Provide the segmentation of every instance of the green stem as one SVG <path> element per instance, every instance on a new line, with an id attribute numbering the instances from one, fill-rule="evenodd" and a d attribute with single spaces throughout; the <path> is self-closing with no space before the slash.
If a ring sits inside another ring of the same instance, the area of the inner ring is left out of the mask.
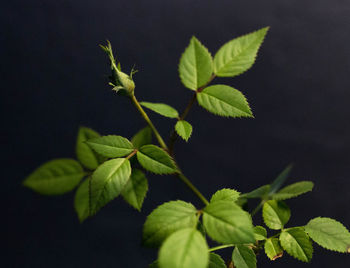
<path id="1" fill-rule="evenodd" d="M 144 119 L 148 124 L 152 130 L 158 141 L 161 147 L 165 150 L 169 152 L 168 148 L 163 139 L 155 127 L 145 111 L 144 111 L 142 107 L 139 103 L 134 95 L 130 96 L 130 97 L 133 103 Z M 206 205 L 210 204 L 209 203 L 208 201 L 201 193 L 190 181 L 182 172 L 178 167 L 179 173 L 178 171 L 177 175 L 195 195 Z"/>
<path id="2" fill-rule="evenodd" d="M 177 175 L 187 186 L 206 206 L 207 204 L 208 206 L 209 202 L 201 193 L 191 182 L 184 174 L 180 171 Z"/>
<path id="3" fill-rule="evenodd" d="M 253 217 L 262 207 L 265 202 L 265 200 L 261 200 L 261 201 L 255 209 L 251 212 L 251 216 Z"/>
<path id="4" fill-rule="evenodd" d="M 203 91 L 212 81 L 216 76 L 217 75 L 213 74 L 208 82 L 203 86 L 196 90 L 196 91 L 193 96 L 190 100 L 184 111 L 182 113 L 178 120 L 184 120 L 191 109 L 197 98 L 197 93 Z M 172 156 L 173 155 L 173 151 L 174 145 L 178 136 L 174 129 L 169 140 L 169 152 Z"/>
<path id="5" fill-rule="evenodd" d="M 226 244 L 228 245 L 223 245 L 215 247 L 209 249 L 209 252 L 211 252 L 222 249 L 236 246 L 233 244 Z"/>
<path id="6" fill-rule="evenodd" d="M 135 95 L 130 96 L 130 97 L 134 105 L 140 113 L 141 115 L 148 124 L 152 130 L 161 147 L 165 150 L 168 151 L 168 148 L 166 144 L 156 128 L 140 104 L 137 100 L 135 96 Z"/>

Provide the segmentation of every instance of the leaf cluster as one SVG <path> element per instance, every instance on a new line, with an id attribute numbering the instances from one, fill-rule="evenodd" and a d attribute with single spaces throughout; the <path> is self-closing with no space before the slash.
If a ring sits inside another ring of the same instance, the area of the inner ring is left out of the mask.
<path id="1" fill-rule="evenodd" d="M 132 207 L 140 211 L 148 191 L 147 172 L 160 175 L 175 174 L 203 203 L 204 207 L 196 207 L 191 203 L 180 200 L 170 201 L 160 205 L 149 214 L 143 226 L 142 243 L 144 247 L 158 248 L 158 259 L 149 267 L 170 268 L 222 268 L 227 267 L 222 257 L 214 252 L 223 248 L 232 248 L 231 257 L 228 261 L 228 267 L 245 268 L 257 268 L 257 254 L 263 250 L 269 259 L 273 261 L 282 257 L 285 252 L 302 262 L 310 262 L 313 254 L 313 242 L 327 249 L 343 253 L 350 253 L 350 233 L 342 224 L 335 220 L 323 217 L 312 219 L 304 226 L 287 227 L 292 214 L 286 201 L 311 191 L 314 185 L 311 181 L 301 181 L 282 187 L 289 176 L 292 166 L 286 167 L 272 183 L 264 185 L 248 193 L 241 193 L 235 189 L 224 188 L 215 192 L 208 201 L 183 173 L 176 161 L 173 146 L 178 136 L 187 142 L 192 135 L 193 127 L 185 118 L 195 101 L 203 108 L 213 114 L 226 117 L 239 118 L 252 118 L 253 114 L 246 98 L 242 92 L 230 85 L 219 83 L 211 84 L 216 77 L 235 77 L 247 71 L 254 63 L 259 49 L 268 31 L 268 27 L 234 39 L 223 45 L 213 57 L 209 51 L 196 37 L 192 37 L 189 44 L 180 58 L 179 69 L 179 77 L 185 87 L 194 92 L 193 98 L 182 113 L 165 103 L 138 101 L 135 96 L 135 84 L 132 78 L 134 71 L 129 75 L 122 72 L 120 65 L 116 60 L 110 43 L 101 47 L 108 55 L 112 72 L 110 85 L 118 94 L 128 96 L 148 125 L 129 139 L 118 135 L 102 135 L 89 128 L 81 127 L 78 132 L 76 146 L 76 159 L 63 158 L 49 161 L 38 168 L 24 180 L 23 185 L 41 194 L 48 195 L 58 195 L 67 193 L 75 189 L 74 207 L 81 222 L 94 215 L 110 202 L 120 196 Z M 144 109 L 175 121 L 170 141 L 166 144 Z M 254 225 L 253 216 L 261 210 L 265 227 Z M 248 210 L 251 199 L 259 199 L 259 205 L 252 211 Z M 159 146 L 153 143 L 153 137 L 157 140 Z M 214 242 L 215 247 L 209 247 Z"/>

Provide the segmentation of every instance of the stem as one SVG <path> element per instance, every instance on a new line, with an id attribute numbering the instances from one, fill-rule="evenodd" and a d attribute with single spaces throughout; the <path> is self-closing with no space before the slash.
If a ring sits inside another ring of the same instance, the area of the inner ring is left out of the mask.
<path id="1" fill-rule="evenodd" d="M 152 130 L 161 147 L 165 150 L 168 151 L 168 148 L 166 144 L 156 128 L 155 127 L 150 119 L 137 100 L 134 94 L 130 97 L 137 110 L 139 111 L 141 115 L 148 124 Z"/>
<path id="2" fill-rule="evenodd" d="M 180 180 L 184 182 L 187 186 L 205 205 L 208 205 L 209 203 L 208 201 L 201 193 L 191 182 L 181 171 L 176 175 L 180 178 Z"/>
<path id="3" fill-rule="evenodd" d="M 181 115 L 178 120 L 184 120 L 184 119 L 187 115 L 192 107 L 197 97 L 197 92 L 195 92 L 189 102 L 185 109 Z M 174 145 L 176 140 L 178 136 L 174 129 L 169 140 L 169 151 L 172 156 L 173 153 Z"/>
<path id="4" fill-rule="evenodd" d="M 203 91 L 212 81 L 216 76 L 217 75 L 213 74 L 207 83 L 203 86 L 196 90 L 185 109 L 182 113 L 178 120 L 184 120 L 195 102 L 197 98 L 197 93 Z M 169 140 L 169 152 L 172 156 L 173 154 L 174 145 L 176 141 L 178 136 L 175 130 L 174 129 Z"/>
<path id="5" fill-rule="evenodd" d="M 223 245 L 215 247 L 209 249 L 209 252 L 211 252 L 222 249 L 236 246 L 233 244 L 226 244 L 228 245 Z"/>
<path id="6" fill-rule="evenodd" d="M 261 201 L 255 209 L 251 212 L 251 216 L 253 217 L 261 208 L 265 202 L 265 200 L 261 200 Z"/>
<path id="7" fill-rule="evenodd" d="M 141 115 L 151 128 L 159 143 L 161 147 L 165 150 L 169 152 L 168 148 L 163 139 L 142 107 L 139 103 L 134 95 L 130 96 L 130 97 L 133 103 L 137 109 L 141 114 Z M 177 175 L 195 195 L 206 205 L 210 204 L 209 203 L 208 201 L 201 193 L 190 181 L 182 172 L 179 167 L 178 170 L 179 170 L 177 174 Z M 178 167 L 177 163 L 176 164 Z"/>

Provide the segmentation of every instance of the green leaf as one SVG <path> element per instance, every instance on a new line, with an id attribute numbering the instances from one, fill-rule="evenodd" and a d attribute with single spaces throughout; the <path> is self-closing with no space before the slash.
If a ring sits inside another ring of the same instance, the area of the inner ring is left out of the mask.
<path id="1" fill-rule="evenodd" d="M 93 170 L 97 168 L 99 164 L 105 161 L 105 157 L 98 155 L 85 143 L 87 140 L 100 137 L 100 134 L 89 128 L 84 127 L 80 127 L 78 133 L 76 145 L 76 154 L 78 159 L 82 165 L 88 169 Z"/>
<path id="2" fill-rule="evenodd" d="M 177 169 L 173 160 L 169 155 L 169 154 L 162 149 L 157 146 L 153 145 L 146 145 L 141 147 L 137 153 L 137 158 L 142 167 L 149 171 L 154 173 L 157 174 L 169 174 L 174 173 L 178 170 Z"/>
<path id="3" fill-rule="evenodd" d="M 257 264 L 256 256 L 254 252 L 250 247 L 242 245 L 237 245 L 239 246 L 236 246 L 232 254 L 232 260 L 236 268 L 256 268 L 256 262 Z"/>
<path id="4" fill-rule="evenodd" d="M 189 89 L 196 90 L 201 87 L 205 85 L 210 81 L 213 71 L 213 66 L 212 57 L 207 48 L 203 46 L 197 38 L 193 37 L 192 38 L 188 47 L 187 47 L 180 60 L 179 67 L 179 72 L 180 78 L 183 84 Z"/>
<path id="5" fill-rule="evenodd" d="M 314 185 L 313 182 L 309 181 L 302 181 L 287 186 L 282 189 L 278 192 L 272 195 L 272 199 L 279 200 L 284 200 L 296 197 L 307 192 L 312 191 Z"/>
<path id="6" fill-rule="evenodd" d="M 182 138 L 187 142 L 190 137 L 192 133 L 192 125 L 186 121 L 184 120 L 180 120 L 176 122 L 175 129 L 178 135 Z"/>
<path id="7" fill-rule="evenodd" d="M 235 244 L 254 243 L 255 241 L 251 219 L 250 215 L 235 204 L 229 201 L 217 201 L 210 204 L 204 208 L 203 223 L 206 230 L 209 236 L 214 240 L 220 243 L 229 244 Z"/>
<path id="8" fill-rule="evenodd" d="M 255 226 L 254 229 L 254 236 L 256 240 L 261 241 L 266 239 L 267 237 L 267 232 L 265 228 L 261 226 Z"/>
<path id="9" fill-rule="evenodd" d="M 242 197 L 251 199 L 258 198 L 265 198 L 268 193 L 270 189 L 270 185 L 264 185 L 248 193 L 245 193 L 240 196 Z"/>
<path id="10" fill-rule="evenodd" d="M 309 238 L 302 227 L 295 227 L 283 231 L 280 235 L 280 242 L 284 250 L 289 254 L 299 260 L 305 262 L 310 262 L 312 258 L 313 249 L 312 244 Z"/>
<path id="11" fill-rule="evenodd" d="M 270 260 L 275 260 L 283 256 L 283 250 L 281 246 L 278 238 L 270 238 L 265 241 L 264 248 L 266 254 Z"/>
<path id="12" fill-rule="evenodd" d="M 148 190 L 148 182 L 143 172 L 137 169 L 133 169 L 130 178 L 123 189 L 121 193 L 121 194 L 125 200 L 127 202 L 133 207 L 139 211 L 141 211 L 142 205 L 145 197 Z"/>
<path id="13" fill-rule="evenodd" d="M 138 132 L 132 137 L 131 142 L 136 149 L 138 149 L 143 146 L 152 143 L 152 130 L 149 128 L 151 127 L 145 127 Z"/>
<path id="14" fill-rule="evenodd" d="M 249 105 L 244 96 L 241 92 L 229 86 L 225 85 L 214 85 L 206 88 L 202 91 L 197 94 L 197 98 L 199 105 L 215 115 L 231 117 L 253 117 L 252 113 L 250 109 Z"/>
<path id="15" fill-rule="evenodd" d="M 209 267 L 207 268 L 226 268 L 226 265 L 224 261 L 219 255 L 214 253 L 210 253 L 209 262 Z"/>
<path id="16" fill-rule="evenodd" d="M 343 253 L 350 253 L 350 234 L 346 227 L 345 227 L 339 222 L 333 219 L 329 218 L 322 217 L 318 217 L 309 221 L 309 223 L 305 227 L 305 231 L 310 235 L 311 239 L 321 246 L 327 249 Z"/>
<path id="17" fill-rule="evenodd" d="M 76 160 L 70 159 L 56 159 L 46 163 L 42 165 L 38 168 L 23 181 L 23 185 L 33 190 L 38 193 L 45 195 L 58 195 L 66 193 L 74 189 L 85 175 L 84 171 L 80 164 Z"/>
<path id="18" fill-rule="evenodd" d="M 277 192 L 281 187 L 284 183 L 288 177 L 293 167 L 292 163 L 291 165 L 290 163 L 277 177 L 272 183 L 270 189 L 269 194 L 270 196 Z"/>
<path id="19" fill-rule="evenodd" d="M 171 118 L 178 118 L 179 116 L 178 111 L 172 107 L 166 104 L 160 103 L 142 102 L 140 102 L 141 105 L 163 116 Z"/>
<path id="20" fill-rule="evenodd" d="M 222 201 L 226 201 L 235 202 L 238 200 L 240 193 L 237 191 L 233 189 L 223 188 L 225 189 L 218 190 L 211 198 L 210 202 Z"/>
<path id="21" fill-rule="evenodd" d="M 233 77 L 241 74 L 251 68 L 254 63 L 259 49 L 263 41 L 268 30 L 268 27 L 259 30 L 243 36 L 234 39 L 223 45 L 216 54 L 214 58 L 214 71 L 217 76 L 222 77 Z"/>
<path id="22" fill-rule="evenodd" d="M 93 215 L 100 209 L 119 195 L 128 181 L 130 177 L 131 173 L 131 169 L 129 160 L 125 158 L 117 158 L 105 162 L 96 169 L 92 175 L 92 179 L 90 185 L 90 214 Z"/>
<path id="23" fill-rule="evenodd" d="M 165 241 L 161 247 L 159 253 L 159 264 L 160 268 L 207 268 L 209 261 L 209 257 L 208 246 L 205 240 L 199 231 L 195 229 L 190 228 L 186 228 L 178 231 L 169 236 Z"/>
<path id="24" fill-rule="evenodd" d="M 86 142 L 91 148 L 99 154 L 110 158 L 122 157 L 128 155 L 133 152 L 134 148 L 131 142 L 127 139 L 123 137 L 115 135 L 110 135 L 106 136 L 103 136 L 99 138 L 91 139 Z"/>
<path id="25" fill-rule="evenodd" d="M 194 228 L 196 225 L 197 219 L 196 215 L 197 211 L 195 207 L 191 204 L 183 201 L 173 201 L 162 204 L 158 207 L 148 216 L 143 228 L 143 245 L 150 247 L 156 247 L 160 246 L 163 241 L 171 234 L 181 229 L 188 228 Z"/>
<path id="26" fill-rule="evenodd" d="M 74 207 L 79 219 L 81 223 L 89 217 L 89 182 L 90 178 L 88 178 L 82 183 L 80 185 L 77 190 L 75 194 L 74 203 Z"/>
<path id="27" fill-rule="evenodd" d="M 282 229 L 287 222 L 289 221 L 291 214 L 291 212 L 288 206 L 282 201 L 271 200 L 266 202 L 265 202 L 263 206 L 263 218 L 266 225 L 267 226 L 271 229 L 276 230 Z"/>

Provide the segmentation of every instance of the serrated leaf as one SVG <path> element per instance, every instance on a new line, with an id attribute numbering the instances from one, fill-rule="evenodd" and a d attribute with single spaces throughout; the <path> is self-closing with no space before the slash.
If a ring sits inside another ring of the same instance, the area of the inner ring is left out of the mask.
<path id="1" fill-rule="evenodd" d="M 156 247 L 160 246 L 163 241 L 171 234 L 178 230 L 186 228 L 194 228 L 196 225 L 197 219 L 196 215 L 197 211 L 195 207 L 191 204 L 183 201 L 172 201 L 163 204 L 156 208 L 147 218 L 143 228 L 143 245 L 150 247 Z"/>
<path id="2" fill-rule="evenodd" d="M 206 47 L 203 46 L 197 38 L 193 37 L 192 38 L 188 47 L 187 47 L 180 60 L 179 67 L 179 72 L 180 78 L 183 84 L 189 89 L 196 90 L 201 87 L 205 85 L 210 81 L 213 71 L 213 64 L 211 55 Z"/>
<path id="3" fill-rule="evenodd" d="M 141 211 L 142 205 L 145 197 L 148 190 L 148 182 L 143 172 L 137 169 L 133 169 L 130 178 L 124 187 L 121 193 L 121 194 L 126 202 L 139 211 Z"/>
<path id="4" fill-rule="evenodd" d="M 80 184 L 80 185 L 76 191 L 74 201 L 74 207 L 79 219 L 80 223 L 81 223 L 89 217 L 89 183 L 90 177 Z"/>
<path id="5" fill-rule="evenodd" d="M 254 64 L 257 53 L 263 41 L 268 30 L 268 26 L 259 30 L 243 36 L 234 39 L 223 45 L 216 54 L 214 58 L 214 71 L 217 76 L 222 77 L 233 77 L 241 74 L 251 68 L 252 65 Z"/>
<path id="6" fill-rule="evenodd" d="M 56 159 L 48 162 L 44 164 L 39 167 L 33 172 L 23 181 L 23 185 L 33 190 L 38 193 L 45 195 L 58 195 L 66 193 L 74 189 L 85 175 L 84 171 L 80 164 L 76 160 L 70 159 Z"/>
<path id="7" fill-rule="evenodd" d="M 243 94 L 239 91 L 229 86 L 220 84 L 207 87 L 202 91 L 197 94 L 197 98 L 199 105 L 215 115 L 231 117 L 235 118 L 238 117 L 253 117 L 251 110 L 247 101 Z"/>
<path id="8" fill-rule="evenodd" d="M 141 105 L 163 116 L 171 118 L 178 118 L 179 116 L 178 111 L 172 107 L 166 104 L 160 103 L 142 102 L 140 102 Z"/>
<path id="9" fill-rule="evenodd" d="M 256 256 L 254 252 L 250 247 L 242 245 L 237 245 L 239 246 L 236 246 L 232 254 L 232 260 L 236 268 L 256 268 L 256 262 L 257 264 Z"/>
<path id="10" fill-rule="evenodd" d="M 343 253 L 350 253 L 350 234 L 346 227 L 342 224 L 334 219 L 322 217 L 318 217 L 309 221 L 309 223 L 305 226 L 305 230 L 311 238 L 314 241 L 321 246 L 327 249 Z"/>
<path id="11" fill-rule="evenodd" d="M 254 236 L 257 241 L 261 241 L 266 239 L 267 237 L 267 232 L 265 228 L 261 226 L 255 226 L 253 232 L 254 230 Z"/>
<path id="12" fill-rule="evenodd" d="M 145 127 L 138 132 L 132 137 L 131 142 L 133 144 L 134 148 L 138 149 L 143 146 L 152 143 L 152 129 L 151 131 L 150 127 Z"/>
<path id="13" fill-rule="evenodd" d="M 178 135 L 182 138 L 187 142 L 190 137 L 192 133 L 192 125 L 186 121 L 184 120 L 180 120 L 176 122 L 175 129 Z"/>
<path id="14" fill-rule="evenodd" d="M 277 192 L 281 187 L 287 179 L 293 167 L 292 163 L 291 165 L 290 163 L 277 177 L 271 184 L 270 190 L 269 193 L 270 196 Z"/>
<path id="15" fill-rule="evenodd" d="M 149 171 L 154 173 L 157 174 L 169 174 L 174 173 L 178 170 L 177 169 L 173 160 L 169 155 L 169 154 L 159 147 L 154 145 L 146 145 L 141 147 L 137 153 L 137 158 L 142 167 Z"/>
<path id="16" fill-rule="evenodd" d="M 242 194 L 241 197 L 252 199 L 255 198 L 264 198 L 268 193 L 270 189 L 270 185 L 264 185 L 250 192 Z"/>
<path id="17" fill-rule="evenodd" d="M 178 230 L 178 231 L 170 235 L 165 241 L 161 247 L 159 253 L 159 264 L 160 268 L 207 268 L 209 261 L 209 257 L 208 246 L 205 240 L 199 231 L 195 229 L 189 228 Z"/>
<path id="18" fill-rule="evenodd" d="M 209 267 L 207 268 L 226 268 L 226 265 L 224 261 L 219 255 L 214 253 L 210 253 L 209 260 Z"/>
<path id="19" fill-rule="evenodd" d="M 287 222 L 289 221 L 291 214 L 291 212 L 288 206 L 282 201 L 271 200 L 266 202 L 265 202 L 263 206 L 263 218 L 266 225 L 267 226 L 271 229 L 276 230 L 282 229 Z"/>
<path id="20" fill-rule="evenodd" d="M 100 137 L 100 134 L 93 130 L 89 128 L 84 127 L 80 127 L 78 132 L 76 146 L 76 152 L 77 158 L 82 165 L 88 169 L 93 170 L 97 168 L 99 164 L 106 160 L 104 157 L 97 154 L 85 143 L 87 140 Z"/>
<path id="21" fill-rule="evenodd" d="M 280 235 L 280 242 L 284 250 L 289 254 L 299 260 L 305 262 L 310 262 L 312 258 L 313 249 L 312 244 L 308 236 L 302 227 L 295 227 L 283 231 Z"/>
<path id="22" fill-rule="evenodd" d="M 309 181 L 302 181 L 287 186 L 282 189 L 278 192 L 272 195 L 271 198 L 277 200 L 284 200 L 296 197 L 307 192 L 312 191 L 314 185 L 313 182 Z"/>
<path id="23" fill-rule="evenodd" d="M 228 201 L 217 201 L 210 204 L 204 208 L 203 213 L 203 223 L 208 235 L 214 240 L 220 243 L 228 244 L 232 243 L 235 244 L 254 243 L 255 241 L 251 219 L 248 213 L 243 210 L 238 206 L 232 202 Z"/>
<path id="24" fill-rule="evenodd" d="M 275 260 L 283 256 L 283 250 L 281 246 L 278 238 L 270 238 L 265 241 L 264 248 L 266 254 L 270 260 Z"/>
<path id="25" fill-rule="evenodd" d="M 219 190 L 215 193 L 212 196 L 210 202 L 222 201 L 226 201 L 235 202 L 238 200 L 240 193 L 237 191 L 233 189 L 224 188 L 224 189 Z"/>
<path id="26" fill-rule="evenodd" d="M 86 143 L 95 151 L 99 154 L 103 156 L 111 158 L 122 157 L 128 155 L 133 152 L 134 148 L 131 142 L 127 139 L 121 136 L 113 135 L 106 135 L 108 136 L 104 136 L 97 138 L 88 140 Z"/>
<path id="27" fill-rule="evenodd" d="M 130 177 L 131 173 L 131 169 L 129 160 L 125 158 L 117 158 L 105 162 L 96 169 L 92 176 L 90 187 L 90 214 L 93 215 L 100 209 L 119 195 L 128 181 Z"/>

